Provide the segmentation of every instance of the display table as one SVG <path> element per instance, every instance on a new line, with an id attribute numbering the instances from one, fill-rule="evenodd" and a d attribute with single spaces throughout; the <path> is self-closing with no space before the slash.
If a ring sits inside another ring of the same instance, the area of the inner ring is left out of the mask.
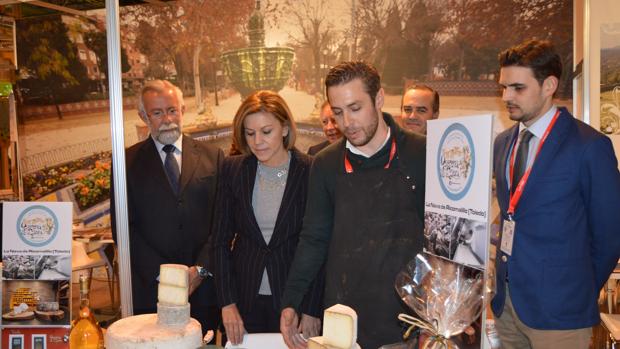
<path id="1" fill-rule="evenodd" d="M 274 349 L 288 349 L 280 333 L 259 333 L 255 334 L 248 334 L 244 335 L 243 342 L 238 345 L 232 345 L 229 341 L 224 348 L 255 349 L 267 348 Z"/>

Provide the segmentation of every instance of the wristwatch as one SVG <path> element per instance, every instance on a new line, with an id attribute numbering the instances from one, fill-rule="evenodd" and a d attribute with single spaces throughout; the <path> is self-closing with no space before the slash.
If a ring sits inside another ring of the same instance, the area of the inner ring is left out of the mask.
<path id="1" fill-rule="evenodd" d="M 198 274 L 202 279 L 206 278 L 209 276 L 213 276 L 213 274 L 209 272 L 206 268 L 197 265 L 196 267 L 195 265 Z"/>

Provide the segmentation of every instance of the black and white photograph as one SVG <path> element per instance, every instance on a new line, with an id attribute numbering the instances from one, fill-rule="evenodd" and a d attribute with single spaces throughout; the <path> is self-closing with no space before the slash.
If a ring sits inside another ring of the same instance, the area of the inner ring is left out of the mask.
<path id="1" fill-rule="evenodd" d="M 3 255 L 3 267 L 2 271 L 3 279 L 35 279 L 35 270 L 37 261 L 39 257 L 31 255 Z"/>
<path id="2" fill-rule="evenodd" d="M 68 280 L 71 276 L 71 255 L 8 255 L 3 258 L 4 267 L 2 271 L 3 278 L 9 280 L 15 279 L 22 280 Z"/>
<path id="3" fill-rule="evenodd" d="M 35 267 L 35 279 L 42 280 L 67 280 L 71 278 L 71 274 L 72 268 L 70 255 L 46 255 L 42 256 L 38 256 Z"/>
<path id="4" fill-rule="evenodd" d="M 425 238 L 425 251 L 454 261 L 460 263 L 476 267 L 482 268 L 484 265 L 486 246 L 486 223 L 472 220 L 433 212 L 425 212 L 425 226 L 424 230 Z"/>

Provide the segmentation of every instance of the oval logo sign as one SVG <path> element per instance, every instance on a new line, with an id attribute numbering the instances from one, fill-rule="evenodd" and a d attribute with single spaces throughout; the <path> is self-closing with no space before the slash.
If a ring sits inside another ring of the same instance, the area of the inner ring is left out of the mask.
<path id="1" fill-rule="evenodd" d="M 58 232 L 58 220 L 55 214 L 47 207 L 39 205 L 27 207 L 19 216 L 17 222 L 17 229 L 18 235 L 23 242 L 30 246 L 37 247 L 41 247 L 46 245 L 53 240 Z"/>
<path id="2" fill-rule="evenodd" d="M 447 197 L 452 200 L 459 200 L 466 195 L 472 183 L 475 169 L 475 153 L 471 136 L 468 130 L 461 123 L 455 123 L 448 127 L 442 135 L 439 145 L 437 157 L 437 169 L 440 185 L 442 190 Z"/>

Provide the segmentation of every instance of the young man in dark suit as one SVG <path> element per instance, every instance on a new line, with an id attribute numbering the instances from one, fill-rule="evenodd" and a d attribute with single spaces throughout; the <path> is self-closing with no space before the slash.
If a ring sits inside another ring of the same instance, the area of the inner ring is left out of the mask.
<path id="1" fill-rule="evenodd" d="M 496 267 L 497 294 L 491 302 L 503 348 L 588 348 L 593 326 L 599 323 L 598 294 L 620 257 L 620 178 L 617 161 L 609 138 L 575 118 L 564 108 L 555 107 L 553 101 L 562 73 L 561 59 L 549 42 L 530 40 L 500 53 L 500 84 L 503 88 L 502 98 L 515 125 L 497 136 L 494 147 L 494 169 L 502 221 L 501 240 L 497 250 Z"/>
<path id="2" fill-rule="evenodd" d="M 197 141 L 181 133 L 184 108 L 182 91 L 168 81 L 156 80 L 147 83 L 140 92 L 139 115 L 149 128 L 151 134 L 147 139 L 132 146 L 126 150 L 127 195 L 129 224 L 133 301 L 134 314 L 156 313 L 159 266 L 166 263 L 184 264 L 190 267 L 190 299 L 192 316 L 201 322 L 203 331 L 218 328 L 220 315 L 212 279 L 207 278 L 208 260 L 208 243 L 215 199 L 218 169 L 223 158 L 223 151 L 204 142 Z"/>

